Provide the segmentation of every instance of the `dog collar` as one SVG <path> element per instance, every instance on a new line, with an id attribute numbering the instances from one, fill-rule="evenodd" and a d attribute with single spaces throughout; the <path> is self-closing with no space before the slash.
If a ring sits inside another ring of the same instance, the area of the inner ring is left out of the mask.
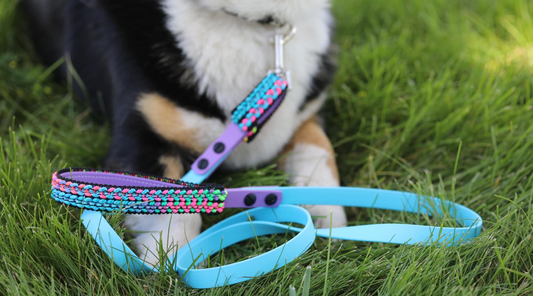
<path id="1" fill-rule="evenodd" d="M 264 25 L 268 25 L 276 27 L 281 27 L 285 25 L 285 22 L 282 21 L 278 18 L 272 15 L 266 15 L 260 19 L 256 20 L 251 20 L 248 18 L 231 11 L 226 8 L 223 8 L 220 10 L 231 16 L 247 21 L 251 22 L 255 22 Z"/>

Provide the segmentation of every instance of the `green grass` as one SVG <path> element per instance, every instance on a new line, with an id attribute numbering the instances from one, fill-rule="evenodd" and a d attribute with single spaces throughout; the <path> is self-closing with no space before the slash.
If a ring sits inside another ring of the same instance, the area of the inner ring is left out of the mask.
<path id="1" fill-rule="evenodd" d="M 109 140 L 108 128 L 91 121 L 88 110 L 74 103 L 69 87 L 55 84 L 49 76 L 49 70 L 36 63 L 28 41 L 23 15 L 15 11 L 16 0 L 2 0 L 0 4 L 0 257 L 0 294 L 158 294 L 288 295 L 305 293 L 308 286 L 311 295 L 328 294 L 455 294 L 459 295 L 484 294 L 529 295 L 533 294 L 533 243 L 530 238 L 533 231 L 533 100 L 532 96 L 533 38 L 533 2 L 525 0 L 337 0 L 332 7 L 337 17 L 340 70 L 334 82 L 326 108 L 328 132 L 336 150 L 343 185 L 414 191 L 454 200 L 480 213 L 484 220 L 484 231 L 473 243 L 456 247 L 423 247 L 357 242 L 332 242 L 330 250 L 327 239 L 318 239 L 308 252 L 280 270 L 242 284 L 210 290 L 196 290 L 185 287 L 174 273 L 132 277 L 117 269 L 85 232 L 79 221 L 79 211 L 58 206 L 49 197 L 51 172 L 65 166 L 98 166 L 106 151 Z M 274 166 L 261 169 L 215 176 L 215 180 L 230 186 L 284 184 L 287 177 Z M 234 262 L 265 251 L 285 240 L 285 236 L 271 236 L 246 241 L 212 258 L 211 262 Z M 351 225 L 383 222 L 428 223 L 423 217 L 376 210 L 348 209 Z M 209 225 L 219 220 L 219 216 L 206 219 Z M 309 265 L 311 269 L 310 281 L 304 274 Z"/>

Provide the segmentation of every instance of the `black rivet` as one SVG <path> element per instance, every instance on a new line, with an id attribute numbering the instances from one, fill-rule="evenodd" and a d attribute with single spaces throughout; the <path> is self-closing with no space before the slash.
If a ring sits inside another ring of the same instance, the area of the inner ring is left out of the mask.
<path id="1" fill-rule="evenodd" d="M 221 142 L 217 142 L 214 146 L 214 148 L 213 146 L 215 152 L 218 153 L 222 153 L 225 149 L 225 145 Z"/>
<path id="2" fill-rule="evenodd" d="M 256 201 L 256 195 L 252 193 L 251 193 L 247 195 L 246 194 L 244 201 L 245 205 L 248 206 L 252 206 Z"/>
<path id="3" fill-rule="evenodd" d="M 277 195 L 273 193 L 269 194 L 268 194 L 265 199 L 265 203 L 268 205 L 272 205 L 276 203 L 277 201 Z"/>
<path id="4" fill-rule="evenodd" d="M 204 158 L 205 159 L 201 159 L 198 163 L 198 168 L 203 169 L 205 169 L 208 165 L 209 164 L 208 160 Z"/>

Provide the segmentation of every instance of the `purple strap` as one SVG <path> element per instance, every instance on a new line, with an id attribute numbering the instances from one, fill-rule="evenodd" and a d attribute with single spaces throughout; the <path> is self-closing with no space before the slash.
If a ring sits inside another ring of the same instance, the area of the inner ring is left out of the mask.
<path id="1" fill-rule="evenodd" d="M 58 179 L 55 184 L 56 189 L 74 196 L 85 196 L 98 199 L 98 197 L 87 195 L 88 192 L 93 193 L 96 186 L 101 187 L 106 187 L 108 190 L 113 187 L 120 187 L 120 193 L 133 189 L 137 192 L 138 191 L 159 189 L 162 193 L 154 195 L 159 198 L 166 197 L 165 190 L 187 187 L 182 184 L 195 185 L 190 183 L 180 183 L 180 181 L 166 179 L 176 183 L 165 182 L 163 179 L 159 180 L 150 179 L 150 176 L 135 176 L 124 173 L 108 171 L 104 172 L 91 171 L 91 169 L 73 169 L 73 171 L 63 171 L 57 173 Z M 282 201 L 282 193 L 274 187 L 268 186 L 272 188 L 266 188 L 261 190 L 257 190 L 250 187 L 227 189 L 227 195 L 224 202 L 224 208 L 244 208 L 267 207 L 276 207 L 280 205 Z M 88 185 L 92 185 L 91 191 L 83 189 Z M 199 185 L 208 187 L 210 185 Z"/>
<path id="2" fill-rule="evenodd" d="M 209 146 L 196 160 L 192 165 L 192 169 L 196 174 L 204 176 L 204 174 L 206 179 L 230 153 L 246 138 L 248 133 L 240 129 L 238 125 L 232 122 L 220 137 Z M 284 91 L 265 112 L 258 120 L 258 128 L 261 128 L 279 106 L 286 96 L 286 91 Z"/>

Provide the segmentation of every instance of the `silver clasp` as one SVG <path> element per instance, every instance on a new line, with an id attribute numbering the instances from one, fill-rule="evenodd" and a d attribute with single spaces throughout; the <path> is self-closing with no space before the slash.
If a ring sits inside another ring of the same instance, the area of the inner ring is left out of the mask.
<path id="1" fill-rule="evenodd" d="M 297 31 L 296 27 L 289 25 L 289 34 L 283 35 L 280 31 L 282 27 L 276 27 L 275 30 L 274 42 L 275 50 L 275 67 L 274 72 L 281 77 L 285 78 L 289 81 L 288 76 L 290 76 L 286 72 L 284 68 L 284 57 L 283 46 L 289 41 L 293 38 Z"/>

